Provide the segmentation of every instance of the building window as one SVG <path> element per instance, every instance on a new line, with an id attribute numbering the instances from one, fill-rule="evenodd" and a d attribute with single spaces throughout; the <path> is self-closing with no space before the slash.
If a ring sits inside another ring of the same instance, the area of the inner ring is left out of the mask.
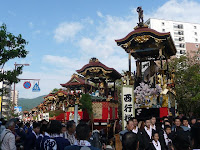
<path id="1" fill-rule="evenodd" d="M 163 27 L 165 24 L 163 21 L 162 23 Z"/>
<path id="2" fill-rule="evenodd" d="M 180 35 L 183 35 L 185 33 L 182 31 L 178 31 L 179 36 Z"/>
<path id="3" fill-rule="evenodd" d="M 178 27 L 179 29 L 183 29 L 183 25 L 181 24 L 179 24 Z"/>
<path id="4" fill-rule="evenodd" d="M 165 32 L 165 29 L 162 29 L 162 32 Z"/>
<path id="5" fill-rule="evenodd" d="M 198 44 L 194 45 L 197 47 L 195 48 L 199 48 L 199 45 Z"/>
<path id="6" fill-rule="evenodd" d="M 194 33 L 197 37 L 197 32 L 195 32 Z"/>
<path id="7" fill-rule="evenodd" d="M 195 42 L 198 42 L 198 40 L 199 39 L 195 38 Z"/>
<path id="8" fill-rule="evenodd" d="M 180 54 L 185 54 L 185 51 L 184 50 L 180 50 Z"/>
<path id="9" fill-rule="evenodd" d="M 179 43 L 179 47 L 184 48 L 185 46 L 185 45 L 181 43 L 180 45 Z"/>
<path id="10" fill-rule="evenodd" d="M 180 37 L 179 40 L 179 41 L 183 41 L 184 39 L 184 37 Z"/>
<path id="11" fill-rule="evenodd" d="M 196 25 L 195 27 L 194 25 L 194 29 L 197 29 Z"/>

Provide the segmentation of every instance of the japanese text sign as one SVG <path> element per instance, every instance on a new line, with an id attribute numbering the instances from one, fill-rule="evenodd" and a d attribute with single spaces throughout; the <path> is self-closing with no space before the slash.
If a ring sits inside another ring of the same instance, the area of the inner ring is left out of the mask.
<path id="1" fill-rule="evenodd" d="M 126 125 L 126 123 L 129 119 L 130 118 L 135 116 L 134 101 L 134 92 L 133 94 L 134 89 L 133 86 L 123 86 L 122 89 L 122 117 L 123 129 L 125 129 Z"/>

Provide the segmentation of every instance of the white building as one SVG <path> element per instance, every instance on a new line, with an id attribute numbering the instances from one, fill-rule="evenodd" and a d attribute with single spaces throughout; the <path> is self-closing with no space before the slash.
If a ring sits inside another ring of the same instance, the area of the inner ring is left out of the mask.
<path id="1" fill-rule="evenodd" d="M 18 106 L 18 99 L 19 93 L 16 89 L 15 92 L 15 98 L 13 98 L 14 96 L 14 90 L 12 90 L 11 93 L 11 100 L 12 104 L 14 100 L 15 103 L 13 104 L 16 106 Z"/>
<path id="2" fill-rule="evenodd" d="M 170 32 L 177 50 L 177 57 L 179 57 L 184 54 L 189 53 L 190 55 L 191 51 L 196 51 L 199 49 L 200 43 L 200 24 L 191 23 L 175 21 L 150 18 L 150 19 L 147 20 L 146 23 L 150 28 L 155 30 L 159 32 Z"/>
<path id="3" fill-rule="evenodd" d="M 3 97 L 1 92 L 1 98 L 2 112 L 3 117 L 7 117 L 9 114 L 11 108 L 10 107 L 11 93 L 11 85 L 10 85 L 5 81 L 1 82 L 0 83 L 0 89 L 4 89 Z"/>

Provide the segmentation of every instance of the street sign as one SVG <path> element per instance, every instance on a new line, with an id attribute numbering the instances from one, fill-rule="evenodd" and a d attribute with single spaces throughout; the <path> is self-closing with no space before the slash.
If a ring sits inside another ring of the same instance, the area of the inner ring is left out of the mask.
<path id="1" fill-rule="evenodd" d="M 15 106 L 14 109 L 16 113 L 18 113 L 22 112 L 22 106 Z"/>
<path id="2" fill-rule="evenodd" d="M 38 84 L 36 83 L 33 88 L 32 91 L 33 92 L 40 92 L 40 88 Z"/>
<path id="3" fill-rule="evenodd" d="M 31 87 L 31 83 L 29 81 L 25 81 L 27 82 L 24 82 L 23 86 L 25 89 L 29 89 Z"/>

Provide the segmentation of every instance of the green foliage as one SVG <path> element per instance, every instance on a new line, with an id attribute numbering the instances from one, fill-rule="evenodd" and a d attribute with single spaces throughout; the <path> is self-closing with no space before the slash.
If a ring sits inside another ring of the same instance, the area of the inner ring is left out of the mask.
<path id="1" fill-rule="evenodd" d="M 1 27 L 0 25 L 0 66 L 2 70 L 4 66 L 10 59 L 19 58 L 24 58 L 27 56 L 28 52 L 27 50 L 26 52 L 25 46 L 28 44 L 25 39 L 22 38 L 22 37 L 20 33 L 18 36 L 16 36 L 6 30 L 8 29 L 4 23 Z M 10 70 L 2 72 L 1 70 L 0 75 L 0 81 L 9 81 L 9 84 L 15 83 L 19 82 L 19 79 L 16 77 L 22 73 L 22 66 L 17 66 L 15 70 Z"/>
<path id="2" fill-rule="evenodd" d="M 59 91 L 59 89 L 55 88 L 54 88 L 51 93 L 55 93 Z"/>
<path id="3" fill-rule="evenodd" d="M 49 117 L 52 117 L 60 115 L 61 113 L 65 113 L 64 112 L 63 110 L 57 110 L 53 111 L 50 111 L 49 113 Z"/>
<path id="4" fill-rule="evenodd" d="M 122 79 L 120 79 L 116 80 L 116 81 L 115 85 L 116 83 L 116 87 L 118 98 L 118 114 L 119 118 L 122 118 L 122 106 L 121 93 L 122 88 L 123 84 L 123 83 Z"/>
<path id="5" fill-rule="evenodd" d="M 171 61 L 169 65 L 170 69 L 175 71 L 175 83 L 176 99 L 178 104 L 178 108 L 179 112 L 184 114 L 188 116 L 192 113 L 195 115 L 200 116 L 200 110 L 199 112 L 200 106 L 200 71 L 200 61 L 198 60 L 196 55 L 192 57 L 186 56 L 181 56 L 180 58 L 176 58 Z"/>
<path id="6" fill-rule="evenodd" d="M 81 109 L 86 110 L 87 110 L 87 111 L 90 116 L 91 117 L 93 113 L 92 104 L 91 96 L 88 94 L 83 94 L 80 100 L 81 106 L 80 105 Z"/>

